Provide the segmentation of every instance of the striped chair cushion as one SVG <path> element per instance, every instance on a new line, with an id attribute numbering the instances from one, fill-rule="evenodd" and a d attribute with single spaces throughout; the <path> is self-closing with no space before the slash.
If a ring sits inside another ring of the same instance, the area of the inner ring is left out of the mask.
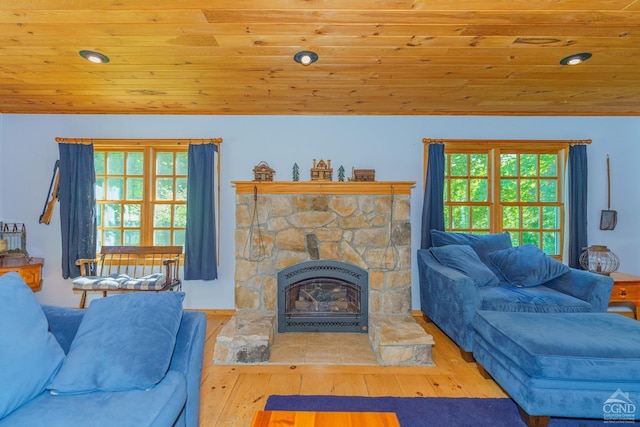
<path id="1" fill-rule="evenodd" d="M 119 276 L 127 276 L 120 274 L 113 274 L 108 276 L 87 276 L 79 277 L 73 280 L 73 288 L 79 290 L 116 290 L 120 288 L 120 283 L 122 280 Z"/>
<path id="2" fill-rule="evenodd" d="M 156 273 L 150 275 L 138 278 L 129 278 L 121 283 L 120 289 L 129 290 L 162 290 L 166 284 L 166 274 Z"/>
<path id="3" fill-rule="evenodd" d="M 91 276 L 79 277 L 73 280 L 73 288 L 77 290 L 162 290 L 166 283 L 166 275 L 158 273 L 138 278 L 132 278 L 125 274 L 114 273 L 108 276 Z"/>

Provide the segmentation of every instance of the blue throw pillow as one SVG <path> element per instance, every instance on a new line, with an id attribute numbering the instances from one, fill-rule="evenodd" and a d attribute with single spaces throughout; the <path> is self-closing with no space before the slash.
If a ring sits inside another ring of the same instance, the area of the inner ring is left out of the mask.
<path id="1" fill-rule="evenodd" d="M 495 285 L 499 283 L 499 279 L 480 259 L 476 252 L 469 245 L 445 245 L 447 246 L 435 247 L 430 248 L 430 252 L 441 264 L 457 270 L 471 278 L 476 286 L 480 286 Z"/>
<path id="2" fill-rule="evenodd" d="M 71 346 L 66 360 L 51 384 L 48 388 L 52 394 L 75 394 L 99 391 L 119 391 L 151 388 L 163 379 L 169 367 L 183 311 L 182 304 L 184 293 L 167 291 L 159 293 L 143 292 L 132 292 L 95 300 L 91 304 L 83 318 Z"/>
<path id="3" fill-rule="evenodd" d="M 476 252 L 483 263 L 490 267 L 489 254 L 495 251 L 512 247 L 511 239 L 509 233 L 491 234 L 484 234 L 486 235 L 463 233 L 445 232 L 434 229 L 430 231 L 433 246 L 438 247 L 448 245 L 469 245 Z"/>
<path id="4" fill-rule="evenodd" d="M 19 274 L 13 272 L 0 276 L 0 383 L 2 387 L 0 391 L 0 419 L 12 412 L 44 391 L 64 360 L 65 354 L 53 335 L 48 330 L 48 324 L 45 314 L 33 293 Z"/>
<path id="5" fill-rule="evenodd" d="M 536 246 L 528 243 L 527 245 L 519 246 L 494 252 L 489 255 L 490 260 L 494 267 L 498 269 L 508 283 L 513 286 L 520 287 L 531 287 L 541 285 L 566 273 L 569 271 L 569 267 L 557 261 L 546 254 Z"/>

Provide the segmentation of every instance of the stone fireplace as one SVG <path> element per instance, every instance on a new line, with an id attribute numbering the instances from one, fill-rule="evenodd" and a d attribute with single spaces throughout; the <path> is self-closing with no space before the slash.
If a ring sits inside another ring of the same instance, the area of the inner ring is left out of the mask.
<path id="1" fill-rule="evenodd" d="M 215 345 L 214 358 L 215 363 L 267 363 L 271 345 L 283 319 L 278 316 L 279 297 L 283 300 L 278 288 L 278 277 L 296 270 L 295 266 L 350 265 L 366 274 L 366 284 L 356 284 L 367 289 L 360 302 L 369 323 L 358 327 L 361 333 L 364 326 L 380 363 L 385 365 L 432 364 L 431 349 L 433 341 L 411 317 L 411 239 L 410 204 L 411 182 L 317 182 L 236 182 L 236 252 L 235 289 L 236 313 L 219 334 Z M 299 308 L 319 306 L 319 301 L 312 298 L 297 298 Z M 349 285 L 336 289 L 347 299 Z M 329 310 L 340 310 L 340 305 L 336 304 Z M 323 287 L 334 289 L 334 283 Z"/>

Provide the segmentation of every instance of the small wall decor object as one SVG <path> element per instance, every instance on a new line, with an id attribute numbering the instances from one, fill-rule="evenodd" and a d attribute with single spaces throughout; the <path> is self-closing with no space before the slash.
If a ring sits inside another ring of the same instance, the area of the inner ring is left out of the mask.
<path id="1" fill-rule="evenodd" d="M 313 166 L 311 169 L 311 181 L 332 181 L 332 176 L 333 170 L 331 167 L 331 160 L 325 161 L 321 159 L 320 161 L 316 163 L 316 159 L 313 159 Z"/>
<path id="2" fill-rule="evenodd" d="M 353 181 L 375 181 L 375 170 L 373 169 L 352 169 Z"/>
<path id="3" fill-rule="evenodd" d="M 54 167 L 52 178 L 47 196 L 43 210 L 43 212 L 40 216 L 39 223 L 49 224 L 52 216 L 55 205 L 58 200 L 59 182 L 59 160 L 56 160 Z"/>
<path id="4" fill-rule="evenodd" d="M 263 161 L 256 165 L 253 170 L 254 176 L 254 181 L 273 181 L 273 177 L 276 173 L 274 169 L 270 168 L 266 162 Z"/>
<path id="5" fill-rule="evenodd" d="M 601 210 L 600 226 L 600 230 L 614 230 L 617 223 L 617 211 L 611 209 L 611 199 L 610 195 L 611 191 L 610 168 L 610 159 L 608 154 L 606 158 L 607 172 L 607 210 Z"/>
<path id="6" fill-rule="evenodd" d="M 584 248 L 584 251 L 579 258 L 580 265 L 586 270 L 591 272 L 608 276 L 613 272 L 617 271 L 620 263 L 619 258 L 604 245 L 594 245 Z"/>
<path id="7" fill-rule="evenodd" d="M 292 171 L 292 179 L 294 182 L 298 182 L 299 180 L 299 166 L 296 164 L 298 163 L 294 163 Z"/>
<path id="8" fill-rule="evenodd" d="M 345 174 L 344 176 L 345 171 L 344 167 L 341 165 L 338 170 L 338 181 L 340 182 L 344 182 L 344 180 Z"/>

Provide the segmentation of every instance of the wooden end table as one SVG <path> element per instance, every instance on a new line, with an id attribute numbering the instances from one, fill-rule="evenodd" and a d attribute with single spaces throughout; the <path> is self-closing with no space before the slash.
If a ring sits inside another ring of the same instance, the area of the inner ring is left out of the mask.
<path id="1" fill-rule="evenodd" d="M 610 302 L 624 302 L 628 301 L 634 303 L 636 307 L 636 319 L 640 319 L 640 276 L 636 276 L 623 273 L 614 272 L 610 275 L 614 280 L 614 287 L 610 298 Z"/>
<path id="2" fill-rule="evenodd" d="M 20 274 L 26 283 L 34 292 L 42 290 L 42 269 L 44 262 L 43 258 L 11 257 L 0 257 L 0 276 L 9 272 L 16 272 Z"/>
<path id="3" fill-rule="evenodd" d="M 392 412 L 338 412 L 320 411 L 316 412 L 308 411 L 258 411 L 255 415 L 252 422 L 251 427 L 330 427 L 339 426 L 362 427 L 400 427 L 396 414 Z"/>

